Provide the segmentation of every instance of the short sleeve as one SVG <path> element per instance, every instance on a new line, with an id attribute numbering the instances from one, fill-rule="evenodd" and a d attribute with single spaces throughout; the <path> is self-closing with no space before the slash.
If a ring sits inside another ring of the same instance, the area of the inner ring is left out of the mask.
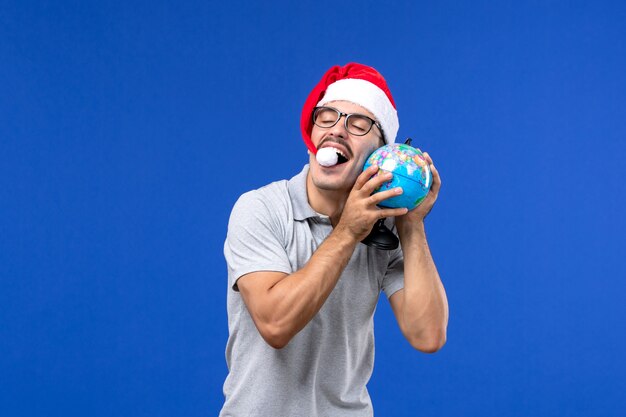
<path id="1" fill-rule="evenodd" d="M 250 192 L 241 196 L 234 206 L 229 220 L 227 236 L 224 246 L 224 253 L 228 267 L 229 285 L 233 290 L 238 291 L 237 280 L 242 276 L 249 273 L 259 271 L 273 271 L 291 273 L 291 266 L 285 248 L 285 229 L 288 217 L 281 201 L 271 202 L 254 192 Z"/>
<path id="2" fill-rule="evenodd" d="M 382 282 L 382 289 L 387 297 L 388 299 L 396 292 L 404 288 L 404 260 L 401 248 L 400 247 L 390 252 L 389 263 Z"/>

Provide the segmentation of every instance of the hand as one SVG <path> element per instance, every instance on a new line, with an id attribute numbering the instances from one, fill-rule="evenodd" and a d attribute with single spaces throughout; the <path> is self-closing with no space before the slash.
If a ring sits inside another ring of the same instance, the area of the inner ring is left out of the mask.
<path id="1" fill-rule="evenodd" d="M 382 201 L 398 195 L 402 193 L 402 189 L 398 187 L 371 195 L 381 185 L 392 178 L 392 174 L 388 172 L 381 172 L 381 174 L 372 178 L 379 170 L 378 166 L 372 166 L 359 175 L 348 197 L 336 229 L 348 232 L 356 241 L 360 241 L 366 237 L 371 231 L 374 225 L 379 219 L 404 215 L 409 211 L 405 208 L 389 209 L 382 209 L 376 206 Z"/>
<path id="2" fill-rule="evenodd" d="M 428 215 L 434 205 L 441 187 L 441 179 L 437 170 L 434 165 L 432 160 L 428 153 L 424 152 L 423 154 L 430 168 L 433 177 L 433 181 L 430 190 L 426 197 L 419 206 L 410 211 L 405 215 L 396 218 L 396 225 L 399 231 L 407 226 L 414 225 L 421 225 L 426 216 Z"/>

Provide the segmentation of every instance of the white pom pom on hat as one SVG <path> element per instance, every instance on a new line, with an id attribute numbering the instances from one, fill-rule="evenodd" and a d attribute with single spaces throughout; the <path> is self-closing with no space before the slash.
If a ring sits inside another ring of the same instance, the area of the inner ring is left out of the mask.
<path id="1" fill-rule="evenodd" d="M 315 107 L 324 105 L 332 101 L 348 101 L 363 107 L 373 114 L 377 121 L 381 124 L 386 144 L 394 143 L 399 127 L 398 117 L 394 102 L 385 80 L 380 73 L 371 67 L 356 63 L 350 63 L 344 66 L 334 66 L 325 73 L 321 80 L 310 93 L 304 105 L 301 118 L 301 129 L 304 141 L 311 152 L 316 153 L 317 151 L 311 140 L 312 122 L 312 114 Z"/>

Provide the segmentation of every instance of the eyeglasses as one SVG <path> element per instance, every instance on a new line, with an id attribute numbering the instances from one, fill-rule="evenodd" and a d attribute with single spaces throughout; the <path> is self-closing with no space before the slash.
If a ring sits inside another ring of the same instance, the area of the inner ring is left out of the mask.
<path id="1" fill-rule="evenodd" d="M 356 136 L 364 136 L 370 131 L 373 125 L 376 125 L 383 134 L 382 127 L 378 122 L 365 115 L 355 113 L 349 114 L 344 113 L 332 107 L 316 107 L 313 112 L 313 123 L 317 126 L 323 128 L 330 128 L 336 125 L 343 115 L 345 118 L 344 126 L 349 133 Z"/>

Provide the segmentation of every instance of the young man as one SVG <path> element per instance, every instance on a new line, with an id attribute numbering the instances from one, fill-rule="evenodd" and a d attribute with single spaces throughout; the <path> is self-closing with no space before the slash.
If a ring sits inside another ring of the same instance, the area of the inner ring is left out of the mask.
<path id="1" fill-rule="evenodd" d="M 428 248 L 423 220 L 435 203 L 441 184 L 439 174 L 426 153 L 434 177 L 431 190 L 421 205 L 409 212 L 405 209 L 382 209 L 377 206 L 382 200 L 401 193 L 402 189 L 393 189 L 371 195 L 376 188 L 391 177 L 387 172 L 372 178 L 378 172 L 375 166 L 362 173 L 366 158 L 383 143 L 394 143 L 399 125 L 394 103 L 384 78 L 373 68 L 354 63 L 331 68 L 309 95 L 302 112 L 301 128 L 310 156 L 309 164 L 290 181 L 279 181 L 241 196 L 232 211 L 224 251 L 228 266 L 229 289 L 228 296 L 229 338 L 226 351 L 229 374 L 224 385 L 225 402 L 220 416 L 366 416 L 374 414 L 366 385 L 371 375 L 374 359 L 373 314 L 381 289 L 387 295 L 402 332 L 413 347 L 424 352 L 435 352 L 445 344 L 448 311 L 446 295 Z M 380 218 L 388 218 L 400 237 L 401 249 L 385 251 L 360 244 Z M 330 147 L 337 155 L 337 163 L 321 165 L 316 158 L 317 150 Z"/>

